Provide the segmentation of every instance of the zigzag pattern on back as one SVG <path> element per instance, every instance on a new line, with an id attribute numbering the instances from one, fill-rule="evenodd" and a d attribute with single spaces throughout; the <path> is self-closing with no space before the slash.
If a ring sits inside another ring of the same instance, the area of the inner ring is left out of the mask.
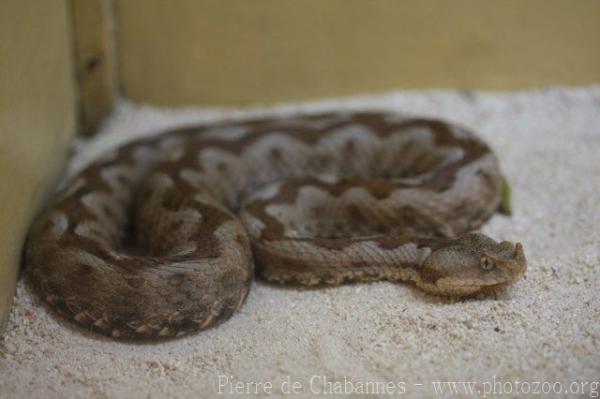
<path id="1" fill-rule="evenodd" d="M 268 281 L 312 285 L 377 280 L 408 281 L 429 292 L 442 295 L 463 296 L 499 289 L 516 282 L 525 272 L 526 263 L 521 244 L 499 243 L 481 234 L 472 233 L 499 208 L 502 180 L 496 157 L 485 143 L 462 127 L 435 120 L 405 118 L 396 114 L 370 113 L 335 113 L 234 122 L 185 128 L 127 144 L 101 158 L 77 174 L 34 223 L 28 237 L 26 260 L 30 277 L 46 301 L 75 322 L 114 338 L 137 339 L 178 336 L 206 328 L 226 318 L 241 306 L 251 285 L 255 263 L 259 274 Z"/>

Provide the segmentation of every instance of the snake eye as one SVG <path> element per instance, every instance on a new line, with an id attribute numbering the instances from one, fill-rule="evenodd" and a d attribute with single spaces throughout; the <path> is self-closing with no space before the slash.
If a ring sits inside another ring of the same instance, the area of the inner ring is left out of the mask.
<path id="1" fill-rule="evenodd" d="M 487 256 L 483 256 L 480 260 L 480 264 L 481 268 L 487 271 L 488 271 L 494 268 L 495 264 L 494 260 L 491 258 Z"/>

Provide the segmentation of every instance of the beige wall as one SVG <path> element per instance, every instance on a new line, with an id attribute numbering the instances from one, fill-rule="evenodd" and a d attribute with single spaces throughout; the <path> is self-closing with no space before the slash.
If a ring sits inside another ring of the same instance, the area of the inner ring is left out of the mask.
<path id="1" fill-rule="evenodd" d="M 459 87 L 464 88 L 510 89 L 553 84 L 580 85 L 600 82 L 600 0 L 452 0 L 301 0 L 117 0 L 118 43 L 123 93 L 134 100 L 165 105 L 244 105 L 405 88 Z"/>
<path id="2" fill-rule="evenodd" d="M 68 6 L 66 0 L 40 0 L 36 1 L 2 0 L 0 6 L 0 331 L 5 323 L 12 300 L 22 244 L 32 213 L 57 172 L 65 157 L 67 145 L 75 130 L 75 104 L 73 71 L 71 63 L 71 47 Z"/>

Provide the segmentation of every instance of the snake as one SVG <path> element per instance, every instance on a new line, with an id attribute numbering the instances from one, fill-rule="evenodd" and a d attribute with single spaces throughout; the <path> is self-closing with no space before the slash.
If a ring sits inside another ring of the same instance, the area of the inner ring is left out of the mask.
<path id="1" fill-rule="evenodd" d="M 503 178 L 496 155 L 484 141 L 466 128 L 443 120 L 411 117 L 395 112 L 349 111 L 223 121 L 180 127 L 110 149 L 68 180 L 32 223 L 25 246 L 26 271 L 36 291 L 49 307 L 82 327 L 116 339 L 136 340 L 178 337 L 210 327 L 226 319 L 243 305 L 255 276 L 272 283 L 314 287 L 376 281 L 404 282 L 425 293 L 449 297 L 466 297 L 502 290 L 523 277 L 527 264 L 521 243 L 495 241 L 477 230 L 498 211 L 502 201 Z"/>

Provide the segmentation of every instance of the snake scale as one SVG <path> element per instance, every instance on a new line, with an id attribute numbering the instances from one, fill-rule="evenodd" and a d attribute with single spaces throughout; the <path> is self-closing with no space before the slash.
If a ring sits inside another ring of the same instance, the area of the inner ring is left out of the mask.
<path id="1" fill-rule="evenodd" d="M 438 120 L 410 118 L 393 113 L 343 112 L 226 122 L 181 128 L 126 144 L 105 154 L 71 179 L 33 223 L 27 241 L 25 254 L 28 274 L 42 298 L 61 313 L 89 329 L 118 339 L 143 339 L 178 336 L 204 329 L 229 316 L 244 303 L 255 269 L 267 281 L 311 286 L 382 280 L 410 282 L 429 293 L 447 296 L 467 296 L 501 289 L 520 279 L 527 267 L 521 244 L 498 242 L 474 231 L 497 211 L 501 201 L 502 178 L 496 156 L 484 142 L 464 128 Z"/>

